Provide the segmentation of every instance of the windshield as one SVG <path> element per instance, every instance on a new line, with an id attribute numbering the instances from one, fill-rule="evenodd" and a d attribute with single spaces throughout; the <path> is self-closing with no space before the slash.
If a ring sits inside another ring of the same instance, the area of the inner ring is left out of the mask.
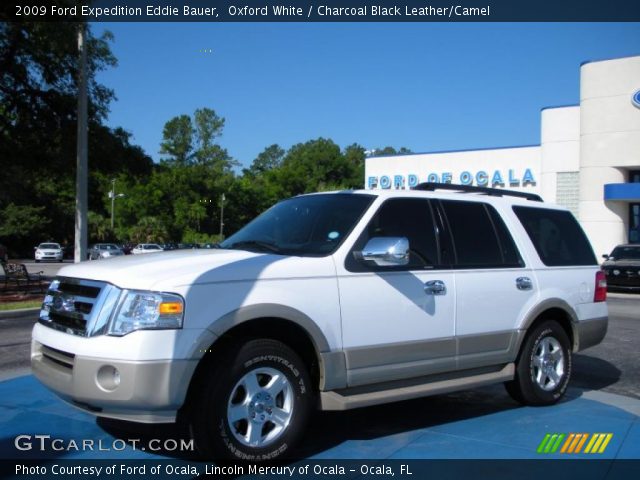
<path id="1" fill-rule="evenodd" d="M 297 197 L 282 201 L 269 209 L 222 243 L 221 248 L 231 249 L 235 248 L 288 255 L 326 255 L 334 252 L 346 237 L 372 202 L 374 197 L 369 195 L 346 193 L 320 194 Z"/>
<path id="2" fill-rule="evenodd" d="M 618 260 L 625 259 L 640 260 L 640 247 L 634 247 L 628 246 L 626 247 L 616 247 L 611 254 L 610 258 Z"/>
<path id="3" fill-rule="evenodd" d="M 60 245 L 56 243 L 42 243 L 44 244 L 40 244 L 39 248 L 42 249 L 60 249 Z"/>

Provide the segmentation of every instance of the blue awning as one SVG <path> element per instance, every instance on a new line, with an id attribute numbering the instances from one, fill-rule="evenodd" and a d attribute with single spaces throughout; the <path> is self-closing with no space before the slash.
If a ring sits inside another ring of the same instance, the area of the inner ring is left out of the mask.
<path id="1" fill-rule="evenodd" d="M 640 202 L 640 183 L 621 183 L 619 184 L 608 184 L 604 185 L 604 200 L 615 201 Z"/>

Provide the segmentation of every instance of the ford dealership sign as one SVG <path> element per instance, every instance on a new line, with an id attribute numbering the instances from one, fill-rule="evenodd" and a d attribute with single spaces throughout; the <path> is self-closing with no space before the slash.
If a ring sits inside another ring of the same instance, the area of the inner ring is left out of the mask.
<path id="1" fill-rule="evenodd" d="M 632 96 L 632 102 L 635 107 L 640 108 L 640 90 L 639 88 Z"/>

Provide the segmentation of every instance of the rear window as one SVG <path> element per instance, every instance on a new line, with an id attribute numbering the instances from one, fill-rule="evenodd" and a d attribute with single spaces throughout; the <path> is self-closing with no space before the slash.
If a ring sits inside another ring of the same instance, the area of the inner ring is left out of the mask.
<path id="1" fill-rule="evenodd" d="M 518 206 L 514 206 L 513 209 L 526 231 L 535 247 L 538 254 L 543 263 L 548 266 L 569 266 L 596 265 L 597 261 L 589 242 L 574 216 L 568 211 L 546 209 Z"/>

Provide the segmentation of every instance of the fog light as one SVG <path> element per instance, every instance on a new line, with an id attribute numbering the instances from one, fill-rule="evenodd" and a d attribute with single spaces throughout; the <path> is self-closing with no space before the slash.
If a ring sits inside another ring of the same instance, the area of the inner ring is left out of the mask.
<path id="1" fill-rule="evenodd" d="M 100 388 L 106 391 L 112 391 L 116 389 L 120 385 L 121 379 L 120 372 L 116 367 L 109 365 L 104 365 L 98 370 L 97 375 L 97 383 Z"/>

